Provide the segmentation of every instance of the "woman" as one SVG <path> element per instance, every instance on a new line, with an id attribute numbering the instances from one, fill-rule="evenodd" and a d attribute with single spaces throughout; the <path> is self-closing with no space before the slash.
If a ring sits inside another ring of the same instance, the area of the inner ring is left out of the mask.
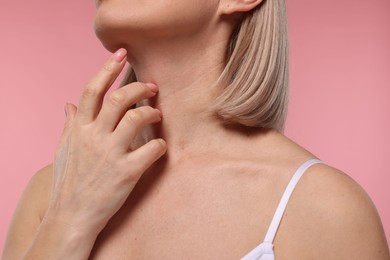
<path id="1" fill-rule="evenodd" d="M 53 165 L 44 168 L 32 178 L 19 204 L 9 231 L 5 248 L 4 259 L 215 259 L 296 259 L 390 259 L 389 251 L 379 217 L 369 198 L 357 184 L 341 172 L 318 161 L 316 157 L 281 134 L 286 110 L 288 74 L 285 6 L 283 0 L 212 0 L 152 1 L 109 0 L 97 2 L 96 33 L 106 48 L 114 53 L 101 70 L 85 87 L 79 105 L 66 104 L 67 119 Z M 104 98 L 106 92 L 127 62 L 133 67 L 123 87 Z"/>

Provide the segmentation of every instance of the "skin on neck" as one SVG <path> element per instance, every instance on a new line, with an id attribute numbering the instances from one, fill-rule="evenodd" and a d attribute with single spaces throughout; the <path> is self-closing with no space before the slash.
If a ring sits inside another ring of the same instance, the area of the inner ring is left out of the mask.
<path id="1" fill-rule="evenodd" d="M 163 119 L 161 123 L 147 127 L 148 139 L 159 137 L 163 138 L 168 144 L 168 157 L 175 161 L 179 159 L 183 153 L 195 154 L 201 151 L 218 149 L 220 141 L 218 139 L 223 138 L 225 130 L 220 121 L 211 114 L 210 107 L 218 91 L 216 83 L 225 66 L 226 58 L 226 51 L 229 41 L 232 27 L 219 24 L 215 27 L 206 29 L 199 33 L 184 37 L 170 38 L 165 41 L 160 39 L 158 41 L 151 38 L 138 40 L 133 37 L 120 44 L 128 50 L 128 60 L 136 75 L 138 81 L 155 83 L 159 88 L 159 92 L 156 98 L 146 103 L 161 110 Z"/>
<path id="2" fill-rule="evenodd" d="M 161 110 L 163 118 L 161 123 L 149 126 L 144 131 L 149 139 L 160 137 L 166 141 L 168 146 L 167 157 L 173 163 L 184 157 L 209 154 L 215 156 L 223 152 L 228 153 L 230 145 L 233 149 L 242 138 L 246 138 L 248 134 L 244 131 L 235 131 L 224 126 L 221 120 L 212 115 L 210 108 L 219 90 L 216 83 L 225 66 L 230 38 L 236 22 L 227 21 L 215 14 L 207 22 L 188 33 L 164 32 L 163 37 L 154 31 L 145 33 L 141 31 L 134 30 L 131 35 L 126 29 L 117 25 L 118 30 L 103 30 L 103 39 L 115 39 L 115 41 L 102 41 L 108 50 L 114 51 L 120 47 L 126 48 L 128 53 L 128 60 L 136 75 L 138 81 L 155 83 L 159 88 L 159 92 L 155 99 L 145 102 Z"/>

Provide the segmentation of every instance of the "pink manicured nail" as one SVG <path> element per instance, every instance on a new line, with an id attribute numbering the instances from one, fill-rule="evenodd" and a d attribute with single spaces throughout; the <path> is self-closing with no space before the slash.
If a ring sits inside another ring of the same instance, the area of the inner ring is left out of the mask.
<path id="1" fill-rule="evenodd" d="M 122 48 L 119 49 L 119 51 L 118 49 L 114 55 L 114 57 L 115 61 L 120 62 L 125 58 L 127 53 L 126 49 Z"/>
<path id="2" fill-rule="evenodd" d="M 151 90 L 151 91 L 156 93 L 157 91 L 158 93 L 158 86 L 156 84 L 152 83 L 146 83 L 146 84 Z"/>

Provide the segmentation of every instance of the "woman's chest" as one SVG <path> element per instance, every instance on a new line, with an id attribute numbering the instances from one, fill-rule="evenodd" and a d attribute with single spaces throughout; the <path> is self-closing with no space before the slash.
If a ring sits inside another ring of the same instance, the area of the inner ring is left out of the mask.
<path id="1" fill-rule="evenodd" d="M 172 181 L 163 177 L 157 177 L 157 181 L 140 183 L 133 192 L 120 210 L 113 217 L 99 236 L 91 255 L 91 259 L 238 259 L 260 243 L 272 218 L 275 205 L 278 201 L 276 196 L 261 197 L 261 190 L 267 188 L 261 184 L 248 183 L 244 178 L 233 179 L 229 178 L 211 178 L 207 180 L 183 179 L 179 181 Z"/>
<path id="2" fill-rule="evenodd" d="M 231 216 L 232 219 L 228 221 L 222 218 L 218 221 L 211 217 L 185 216 L 167 215 L 160 217 L 157 215 L 152 218 L 139 213 L 139 215 L 126 221 L 111 222 L 109 226 L 101 233 L 96 242 L 91 255 L 91 259 L 239 259 L 261 242 L 264 231 L 261 227 L 254 230 L 249 221 Z"/>

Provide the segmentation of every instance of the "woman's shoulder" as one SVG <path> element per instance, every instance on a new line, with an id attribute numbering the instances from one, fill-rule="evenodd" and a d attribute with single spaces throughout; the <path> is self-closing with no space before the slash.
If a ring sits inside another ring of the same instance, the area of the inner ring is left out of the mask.
<path id="1" fill-rule="evenodd" d="M 287 205 L 286 211 L 275 239 L 275 248 L 283 248 L 283 245 L 289 245 L 292 251 L 279 251 L 281 259 L 290 259 L 293 252 L 301 252 L 300 259 L 390 259 L 386 238 L 379 215 L 370 197 L 362 187 L 346 173 L 323 162 L 315 164 L 308 168 L 298 183 Z M 316 158 L 312 153 L 279 132 L 269 136 L 273 147 L 272 158 L 278 158 L 273 164 L 285 164 L 290 169 L 296 168 L 306 161 Z"/>
<path id="2" fill-rule="evenodd" d="M 53 164 L 50 164 L 45 166 L 40 169 L 31 177 L 30 182 L 45 183 L 47 184 L 49 181 L 51 184 L 52 179 L 53 169 Z"/>
<path id="3" fill-rule="evenodd" d="M 345 173 L 333 167 L 323 164 L 316 164 L 308 169 L 297 186 L 292 197 L 290 206 L 295 214 L 291 214 L 284 219 L 281 225 L 289 225 L 295 234 L 300 234 L 296 246 L 305 246 L 308 254 L 320 253 L 321 255 L 311 255 L 310 257 L 330 259 L 388 259 L 389 255 L 386 239 L 379 215 L 371 199 L 361 186 Z M 318 249 L 313 251 L 306 248 Z"/>
<path id="4" fill-rule="evenodd" d="M 359 218 L 371 219 L 378 216 L 373 202 L 363 188 L 354 180 L 348 175 L 340 170 L 323 163 L 311 167 L 307 170 L 295 192 L 297 196 L 302 196 L 306 205 L 312 205 L 317 211 L 321 213 L 322 219 L 338 222 L 334 224 L 345 222 L 345 224 L 352 224 L 351 220 L 359 222 Z"/>
<path id="5" fill-rule="evenodd" d="M 35 236 L 37 230 L 42 220 L 48 206 L 50 199 L 52 184 L 52 165 L 48 165 L 40 170 L 31 177 L 18 203 L 13 215 L 12 220 L 8 229 L 3 255 L 3 259 L 17 259 L 22 258 L 22 256 L 28 249 Z"/>
<path id="6" fill-rule="evenodd" d="M 39 213 L 40 220 L 42 219 L 45 212 L 49 203 L 51 192 L 52 187 L 53 169 L 53 164 L 48 164 L 50 165 L 45 166 L 36 172 L 30 179 L 23 193 L 22 198 L 27 200 L 32 203 L 34 207 L 34 211 Z M 18 203 L 24 203 L 23 199 L 22 201 Z"/>

